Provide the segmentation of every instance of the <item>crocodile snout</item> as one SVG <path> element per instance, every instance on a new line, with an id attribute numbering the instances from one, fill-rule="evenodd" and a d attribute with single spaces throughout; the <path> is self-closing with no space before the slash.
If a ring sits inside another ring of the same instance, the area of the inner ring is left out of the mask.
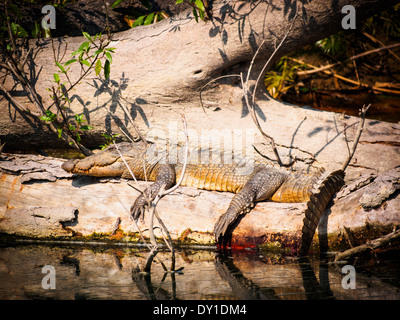
<path id="1" fill-rule="evenodd" d="M 75 162 L 77 161 L 74 160 L 69 160 L 65 162 L 61 165 L 61 168 L 70 173 L 74 170 L 75 166 Z"/>

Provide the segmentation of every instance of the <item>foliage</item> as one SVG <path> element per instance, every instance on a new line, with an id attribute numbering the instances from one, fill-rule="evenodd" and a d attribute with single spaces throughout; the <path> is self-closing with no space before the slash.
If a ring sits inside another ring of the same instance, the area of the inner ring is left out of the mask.
<path id="1" fill-rule="evenodd" d="M 106 133 L 102 134 L 102 136 L 106 139 L 106 143 L 102 145 L 100 145 L 101 150 L 103 150 L 109 146 L 114 141 L 116 137 L 120 135 L 121 134 L 112 134 L 110 135 Z"/>
<path id="2" fill-rule="evenodd" d="M 40 37 L 43 32 L 42 25 L 36 22 L 29 32 L 20 25 L 21 14 L 17 6 L 6 2 L 4 12 L 0 13 L 2 20 L 0 27 L 0 52 L 1 60 L 5 62 L 0 64 L 0 68 L 7 70 L 6 76 L 10 70 L 13 76 L 23 87 L 41 114 L 36 113 L 14 101 L 21 109 L 31 113 L 49 125 L 53 132 L 57 133 L 58 137 L 63 139 L 86 154 L 87 149 L 80 145 L 81 135 L 92 128 L 82 114 L 75 114 L 72 118 L 68 118 L 66 112 L 70 104 L 69 94 L 78 84 L 92 72 L 100 77 L 102 69 L 105 80 L 109 78 L 115 48 L 108 47 L 111 41 L 111 35 L 104 37 L 101 33 L 91 36 L 86 32 L 81 32 L 86 39 L 71 55 L 70 59 L 65 62 L 58 60 L 52 37 L 50 38 L 54 53 L 55 65 L 58 71 L 53 74 L 53 85 L 47 89 L 53 102 L 48 106 L 43 105 L 41 97 L 37 95 L 28 77 L 28 73 L 24 71 L 24 66 L 27 59 L 20 47 L 16 45 L 16 39 L 26 38 L 30 35 L 34 38 Z M 75 82 L 71 81 L 69 74 L 72 64 L 78 64 L 82 73 Z M 62 5 L 68 2 L 68 0 L 61 1 L 57 4 Z"/>
<path id="3" fill-rule="evenodd" d="M 200 19 L 204 21 L 205 19 L 206 10 L 206 6 L 202 0 L 186 0 L 188 1 L 182 0 L 177 0 L 176 3 L 177 4 L 184 2 L 185 2 L 192 6 L 193 8 L 193 14 L 195 18 L 196 22 L 198 22 L 198 18 L 200 17 Z"/>
<path id="4" fill-rule="evenodd" d="M 284 56 L 275 63 L 274 67 L 275 71 L 268 72 L 265 78 L 265 84 L 270 95 L 274 98 L 278 98 L 288 90 L 294 85 L 294 81 L 295 71 L 303 67 L 305 65 L 291 63 L 289 56 Z"/>
<path id="5" fill-rule="evenodd" d="M 104 40 L 101 33 L 91 36 L 86 32 L 82 32 L 83 36 L 89 41 L 84 41 L 77 50 L 71 53 L 71 59 L 62 64 L 58 61 L 54 61 L 59 70 L 53 74 L 54 80 L 57 86 L 51 90 L 53 93 L 52 97 L 59 112 L 64 120 L 64 126 L 58 125 L 57 130 L 59 139 L 62 136 L 63 128 L 67 130 L 69 134 L 75 137 L 76 142 L 80 144 L 81 138 L 81 133 L 93 129 L 90 125 L 84 124 L 83 114 L 79 115 L 75 113 L 74 117 L 75 123 L 66 120 L 66 116 L 63 114 L 67 104 L 71 102 L 68 96 L 68 92 L 74 87 L 93 70 L 98 77 L 103 68 L 105 80 L 110 77 L 110 66 L 112 62 L 112 53 L 114 53 L 115 48 L 108 47 L 110 41 Z M 80 64 L 82 74 L 76 83 L 72 83 L 68 75 L 69 66 L 76 63 Z M 57 120 L 51 113 L 50 117 L 47 113 L 52 111 L 47 110 L 45 115 L 39 119 L 49 122 Z M 64 75 L 67 81 L 61 83 L 60 75 Z M 102 57 L 105 57 L 104 66 L 102 64 Z"/>
<path id="6" fill-rule="evenodd" d="M 395 38 L 400 38 L 400 3 L 395 5 L 395 6 L 388 10 L 386 10 L 367 19 L 366 20 L 362 27 L 362 30 L 368 32 L 374 36 L 377 34 L 378 30 L 382 29 L 385 35 Z"/>
<path id="7" fill-rule="evenodd" d="M 315 43 L 316 47 L 317 47 L 322 50 L 324 54 L 332 56 L 332 57 L 341 58 L 346 54 L 349 43 L 348 39 L 345 36 L 344 32 L 343 31 L 336 34 L 334 34 L 326 38 L 320 40 Z"/>
<path id="8" fill-rule="evenodd" d="M 125 16 L 124 18 L 128 25 L 133 28 L 134 27 L 144 25 L 149 25 L 160 21 L 169 17 L 168 16 L 165 12 L 160 11 L 158 12 L 153 12 L 149 14 L 145 15 L 142 15 L 136 18 L 132 16 Z"/>
<path id="9" fill-rule="evenodd" d="M 295 82 L 297 71 L 304 69 L 312 69 L 317 67 L 305 64 L 299 64 L 299 60 L 289 58 L 292 56 L 306 56 L 310 54 L 316 54 L 322 60 L 328 64 L 334 64 L 342 61 L 342 62 L 358 53 L 367 51 L 368 46 L 365 41 L 367 38 L 372 40 L 372 46 L 376 48 L 376 43 L 380 40 L 386 42 L 390 39 L 396 39 L 400 38 L 400 2 L 397 5 L 385 11 L 379 13 L 365 20 L 358 29 L 349 31 L 342 31 L 320 40 L 313 45 L 296 51 L 289 56 L 285 56 L 278 60 L 265 77 L 265 84 L 272 97 L 277 98 L 283 95 L 290 89 L 294 87 L 300 92 L 304 93 L 315 89 L 301 86 Z M 353 63 L 346 66 L 352 70 L 347 74 L 357 74 L 362 65 L 360 62 L 356 71 Z M 363 61 L 369 61 L 364 56 Z M 377 57 L 371 55 L 373 60 Z M 380 46 L 385 46 L 381 41 Z M 341 80 L 346 79 L 342 75 Z"/>
<path id="10" fill-rule="evenodd" d="M 152 12 L 148 14 L 142 15 L 137 15 L 135 14 L 130 16 L 128 15 L 124 16 L 124 20 L 127 22 L 130 27 L 134 27 L 144 25 L 149 25 L 160 21 L 164 19 L 168 18 L 168 14 L 163 11 L 159 11 L 155 12 Z M 207 5 L 205 5 L 206 2 L 202 0 L 177 0 L 175 4 L 179 4 L 184 2 L 190 5 L 193 9 L 193 14 L 195 19 L 197 23 L 199 18 L 204 21 L 206 16 L 206 11 Z M 140 0 L 140 3 L 144 6 L 149 10 L 153 9 L 150 1 L 146 0 Z M 119 5 L 125 0 L 116 0 L 110 7 L 114 9 Z"/>

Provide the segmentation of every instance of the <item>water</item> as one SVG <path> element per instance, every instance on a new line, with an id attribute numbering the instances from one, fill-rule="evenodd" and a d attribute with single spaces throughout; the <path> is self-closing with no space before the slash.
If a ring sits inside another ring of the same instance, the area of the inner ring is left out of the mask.
<path id="1" fill-rule="evenodd" d="M 285 300 L 324 299 L 400 299 L 400 261 L 383 261 L 372 266 L 356 267 L 356 289 L 344 289 L 341 284 L 344 276 L 341 272 L 343 266 L 321 261 L 316 257 L 303 260 L 288 256 L 276 255 L 265 256 L 255 251 L 234 252 L 228 255 L 220 254 L 212 250 L 189 250 L 177 251 L 175 273 L 165 272 L 162 263 L 169 269 L 171 262 L 170 252 L 159 252 L 151 267 L 151 273 L 142 272 L 149 252 L 142 248 L 61 246 L 30 245 L 6 246 L 0 247 L 0 299 L 121 299 L 125 300 L 162 299 L 213 299 L 281 299 Z M 49 286 L 49 273 L 42 273 L 42 268 L 47 265 L 53 266 L 55 271 L 55 288 L 44 289 L 42 283 Z"/>

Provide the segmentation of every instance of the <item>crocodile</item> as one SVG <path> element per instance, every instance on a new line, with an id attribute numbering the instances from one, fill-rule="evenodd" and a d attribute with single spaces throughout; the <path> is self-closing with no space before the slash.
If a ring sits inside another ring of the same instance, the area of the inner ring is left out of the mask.
<path id="1" fill-rule="evenodd" d="M 215 225 L 213 233 L 219 245 L 225 245 L 230 238 L 233 230 L 242 216 L 250 211 L 256 202 L 267 200 L 277 202 L 307 202 L 307 207 L 303 221 L 302 238 L 299 254 L 303 255 L 307 254 L 318 223 L 329 202 L 344 183 L 344 172 L 340 170 L 328 174 L 321 168 L 312 173 L 289 171 L 265 164 L 247 160 L 218 162 L 204 161 L 204 157 L 200 156 L 203 161 L 199 161 L 199 151 L 193 152 L 196 160 L 186 161 L 185 171 L 183 161 L 172 161 L 171 151 L 161 152 L 153 148 L 149 148 L 143 143 L 121 143 L 112 145 L 105 149 L 83 159 L 72 159 L 63 163 L 62 168 L 66 171 L 74 174 L 101 177 L 119 177 L 131 179 L 154 181 L 135 201 L 130 210 L 132 218 L 136 220 L 143 218 L 144 210 L 150 201 L 154 200 L 160 190 L 169 189 L 180 180 L 183 170 L 184 174 L 180 186 L 188 186 L 206 190 L 231 192 L 235 193 L 226 212 L 220 216 Z M 206 151 L 200 150 L 201 155 Z"/>

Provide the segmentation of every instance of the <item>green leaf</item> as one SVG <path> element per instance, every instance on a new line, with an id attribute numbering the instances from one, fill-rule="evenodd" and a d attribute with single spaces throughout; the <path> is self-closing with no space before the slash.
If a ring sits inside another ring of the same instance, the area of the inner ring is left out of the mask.
<path id="1" fill-rule="evenodd" d="M 72 59 L 68 61 L 63 65 L 67 66 L 72 63 L 78 61 L 77 59 Z"/>
<path id="2" fill-rule="evenodd" d="M 24 37 L 28 36 L 28 32 L 21 26 L 20 25 L 13 22 L 11 22 L 11 29 L 13 34 L 17 37 Z"/>
<path id="3" fill-rule="evenodd" d="M 83 114 L 80 115 L 76 114 L 74 116 L 77 123 L 80 124 L 85 121 L 83 118 Z"/>
<path id="4" fill-rule="evenodd" d="M 41 28 L 39 23 L 35 22 L 34 25 L 33 30 L 32 28 L 31 34 L 33 38 L 39 38 L 41 34 Z"/>
<path id="5" fill-rule="evenodd" d="M 117 49 L 114 47 L 110 47 L 112 48 L 105 48 L 106 51 L 111 51 L 109 52 L 116 53 L 113 51 Z"/>
<path id="6" fill-rule="evenodd" d="M 200 0 L 195 0 L 195 4 L 200 10 L 204 12 L 205 10 L 205 8 L 203 2 Z"/>
<path id="7" fill-rule="evenodd" d="M 72 51 L 71 56 L 74 56 L 81 53 L 82 51 L 77 50 L 73 52 Z"/>
<path id="8" fill-rule="evenodd" d="M 84 125 L 80 127 L 81 130 L 86 131 L 93 129 L 93 127 L 89 125 Z"/>
<path id="9" fill-rule="evenodd" d="M 81 135 L 80 137 L 79 133 L 75 133 L 77 134 L 76 142 L 79 143 L 80 143 L 81 139 Z"/>
<path id="10" fill-rule="evenodd" d="M 111 65 L 112 61 L 112 57 L 110 52 L 106 52 L 105 55 L 106 55 L 106 59 L 110 62 Z"/>
<path id="11" fill-rule="evenodd" d="M 52 112 L 53 111 L 47 110 L 46 112 L 45 110 L 45 115 L 41 117 L 38 118 L 40 119 L 47 122 L 51 122 L 55 120 L 56 116 L 57 115 Z"/>
<path id="12" fill-rule="evenodd" d="M 97 56 L 99 54 L 103 52 L 103 50 L 101 49 L 97 49 L 99 50 L 96 50 L 94 54 L 93 55 L 93 56 Z"/>
<path id="13" fill-rule="evenodd" d="M 142 25 L 144 20 L 146 16 L 145 14 L 144 16 L 142 16 L 138 17 L 132 25 L 132 28 L 138 26 Z"/>
<path id="14" fill-rule="evenodd" d="M 199 13 L 200 19 L 204 21 L 204 11 L 200 10 Z"/>
<path id="15" fill-rule="evenodd" d="M 62 128 L 58 126 L 57 129 L 58 134 L 58 138 L 60 139 L 62 135 Z"/>
<path id="16" fill-rule="evenodd" d="M 179 4 L 183 2 L 185 0 L 177 0 L 176 3 L 177 4 Z"/>
<path id="17" fill-rule="evenodd" d="M 17 33 L 17 24 L 16 24 L 13 22 L 11 22 L 11 30 L 14 35 Z"/>
<path id="18" fill-rule="evenodd" d="M 101 71 L 102 65 L 101 66 L 101 61 L 99 60 L 97 60 L 95 67 L 95 72 L 97 77 Z"/>
<path id="19" fill-rule="evenodd" d="M 63 66 L 57 61 L 55 61 L 56 65 L 59 67 L 62 72 L 62 73 L 66 73 L 66 72 Z"/>
<path id="20" fill-rule="evenodd" d="M 198 22 L 198 16 L 196 8 L 193 8 L 193 12 L 196 22 Z"/>
<path id="21" fill-rule="evenodd" d="M 108 79 L 110 75 L 110 63 L 107 59 L 105 62 L 104 69 L 104 75 L 106 79 Z"/>
<path id="22" fill-rule="evenodd" d="M 92 39 L 90 35 L 86 32 L 82 32 L 83 36 L 85 36 L 91 43 L 92 41 Z"/>
<path id="23" fill-rule="evenodd" d="M 76 130 L 75 126 L 74 126 L 70 124 L 68 124 L 68 127 L 70 131 L 75 131 Z"/>
<path id="24" fill-rule="evenodd" d="M 60 79 L 58 73 L 55 73 L 53 74 L 55 82 L 58 83 L 60 82 Z"/>
<path id="25" fill-rule="evenodd" d="M 145 19 L 143 24 L 145 25 L 149 25 L 149 24 L 153 23 L 155 13 L 151 13 L 145 18 L 147 19 Z"/>
<path id="26" fill-rule="evenodd" d="M 80 46 L 77 51 L 79 52 L 88 51 L 90 43 L 91 42 L 85 41 L 87 42 L 83 42 Z"/>
<path id="27" fill-rule="evenodd" d="M 114 2 L 111 6 L 112 10 L 113 9 L 119 5 L 123 0 L 118 0 Z"/>
<path id="28" fill-rule="evenodd" d="M 83 59 L 82 59 L 78 61 L 80 62 L 80 63 L 85 65 L 89 67 L 90 67 L 90 64 L 87 60 Z"/>

